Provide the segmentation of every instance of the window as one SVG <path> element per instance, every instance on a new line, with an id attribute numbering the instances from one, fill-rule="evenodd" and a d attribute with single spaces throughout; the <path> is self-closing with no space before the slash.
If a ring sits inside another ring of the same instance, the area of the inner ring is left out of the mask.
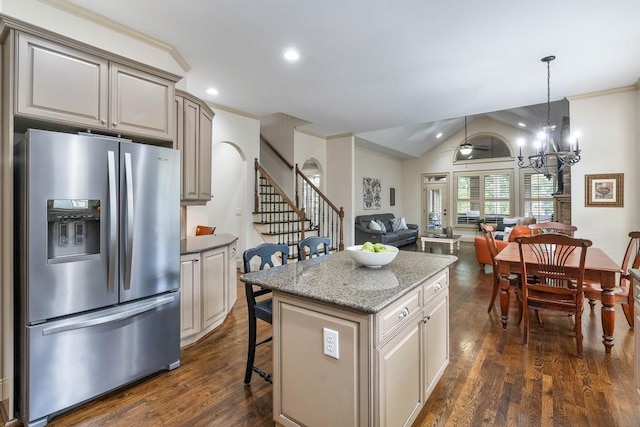
<path id="1" fill-rule="evenodd" d="M 555 188 L 555 177 L 548 179 L 543 174 L 533 171 L 523 170 L 521 182 L 523 186 L 522 191 L 523 197 L 522 204 L 523 208 L 522 212 L 526 215 L 535 217 L 538 223 L 552 220 L 554 215 L 554 200 L 552 195 Z"/>
<path id="2" fill-rule="evenodd" d="M 509 160 L 513 160 L 513 158 L 509 144 L 500 136 L 488 134 L 481 134 L 469 138 L 467 142 L 473 146 L 471 153 L 467 155 L 462 154 L 459 150 L 456 153 L 454 163 L 462 162 L 486 160 L 494 161 L 498 159 Z"/>
<path id="3" fill-rule="evenodd" d="M 513 170 L 499 170 L 497 171 L 483 171 L 459 173 L 455 173 L 456 217 L 457 225 L 475 225 L 482 218 L 488 223 L 500 223 L 504 217 L 513 216 Z"/>

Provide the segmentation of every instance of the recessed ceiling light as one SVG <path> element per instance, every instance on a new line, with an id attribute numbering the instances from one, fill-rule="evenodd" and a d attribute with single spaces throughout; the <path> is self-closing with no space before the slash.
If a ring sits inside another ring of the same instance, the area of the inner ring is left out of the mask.
<path id="1" fill-rule="evenodd" d="M 299 53 L 294 49 L 286 49 L 284 53 L 284 58 L 289 61 L 295 61 L 299 59 Z"/>
<path id="2" fill-rule="evenodd" d="M 518 126 L 522 127 L 526 127 L 526 124 L 525 124 L 521 122 L 520 123 L 519 121 Z"/>
<path id="3" fill-rule="evenodd" d="M 218 95 L 219 93 L 220 92 L 216 89 L 214 88 L 210 88 L 206 90 L 207 93 L 211 95 Z"/>
<path id="4" fill-rule="evenodd" d="M 436 137 L 437 139 L 438 137 L 438 139 L 442 137 L 443 133 L 442 135 L 442 132 L 441 132 L 437 134 Z"/>

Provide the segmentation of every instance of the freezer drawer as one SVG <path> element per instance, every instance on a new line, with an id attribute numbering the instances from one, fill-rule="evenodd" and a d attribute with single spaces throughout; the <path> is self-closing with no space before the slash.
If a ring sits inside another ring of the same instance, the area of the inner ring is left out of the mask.
<path id="1" fill-rule="evenodd" d="M 173 369 L 179 365 L 179 349 L 180 295 L 178 291 L 159 296 L 66 319 L 26 327 L 26 370 L 23 374 L 23 405 L 21 413 L 24 424 L 28 426 L 38 426 L 45 425 L 49 416 L 135 380 L 162 369 Z"/>

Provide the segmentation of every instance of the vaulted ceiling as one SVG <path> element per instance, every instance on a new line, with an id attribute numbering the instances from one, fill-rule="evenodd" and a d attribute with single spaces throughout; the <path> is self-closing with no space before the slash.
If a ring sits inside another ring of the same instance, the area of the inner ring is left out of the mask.
<path id="1" fill-rule="evenodd" d="M 77 5 L 175 47 L 189 64 L 188 90 L 203 99 L 259 116 L 282 112 L 310 123 L 300 129 L 325 136 L 350 133 L 402 156 L 418 156 L 437 143 L 436 133 L 459 131 L 463 116 L 508 110 L 507 115 L 533 114 L 519 107 L 546 103 L 547 69 L 540 59 L 550 54 L 558 57 L 551 65 L 551 100 L 636 84 L 640 75 L 640 0 L 618 0 L 611 2 L 596 0 L 485 1 L 365 0 L 192 0 L 186 1 L 156 0 L 56 0 L 48 3 Z M 281 56 L 287 47 L 297 48 L 301 59 L 291 64 Z M 211 86 L 220 92 L 215 97 L 205 92 Z"/>

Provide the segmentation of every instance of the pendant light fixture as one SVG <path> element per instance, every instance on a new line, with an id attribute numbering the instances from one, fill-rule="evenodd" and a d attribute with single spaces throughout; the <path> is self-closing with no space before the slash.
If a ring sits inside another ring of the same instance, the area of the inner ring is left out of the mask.
<path id="1" fill-rule="evenodd" d="M 550 111 L 551 113 L 550 90 L 550 62 L 554 60 L 556 56 L 546 56 L 540 60 L 547 64 L 547 121 L 539 135 L 536 145 L 536 153 L 527 157 L 528 163 L 526 163 L 522 154 L 522 146 L 525 142 L 521 142 L 518 160 L 519 167 L 530 167 L 550 178 L 554 175 L 563 170 L 565 166 L 572 166 L 580 161 L 580 152 L 578 139 L 574 138 L 568 142 L 568 149 L 566 149 L 567 144 L 563 145 L 562 141 L 556 143 L 554 136 L 556 126 L 551 124 Z"/>

